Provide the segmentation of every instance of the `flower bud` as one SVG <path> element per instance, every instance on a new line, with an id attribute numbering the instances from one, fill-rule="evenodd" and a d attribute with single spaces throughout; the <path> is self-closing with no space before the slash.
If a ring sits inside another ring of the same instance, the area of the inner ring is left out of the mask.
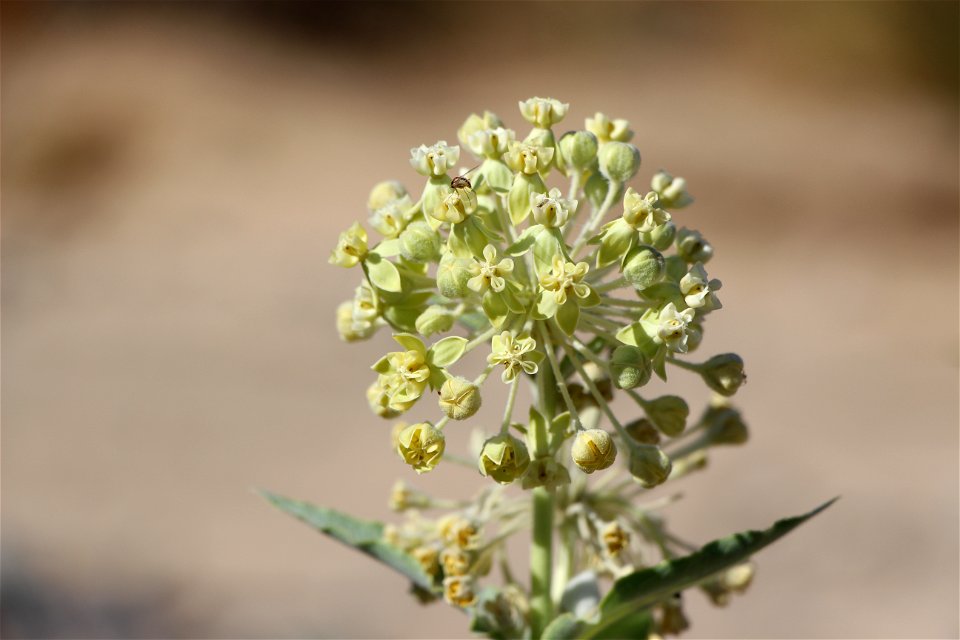
<path id="1" fill-rule="evenodd" d="M 415 222 L 406 228 L 399 236 L 400 250 L 402 256 L 412 262 L 425 263 L 437 260 L 440 254 L 440 235 L 425 222 Z"/>
<path id="2" fill-rule="evenodd" d="M 688 353 L 694 352 L 701 344 L 703 337 L 703 327 L 701 323 L 693 322 L 688 325 L 686 330 L 687 334 L 687 345 Z"/>
<path id="3" fill-rule="evenodd" d="M 461 549 L 468 550 L 476 549 L 479 545 L 479 532 L 475 523 L 459 514 L 454 513 L 441 518 L 437 523 L 437 530 L 441 538 L 449 545 L 455 545 Z"/>
<path id="4" fill-rule="evenodd" d="M 625 429 L 628 435 L 639 444 L 656 445 L 660 443 L 660 434 L 649 419 L 645 418 L 639 418 L 625 425 Z"/>
<path id="5" fill-rule="evenodd" d="M 609 433 L 601 429 L 578 430 L 571 448 L 571 455 L 574 463 L 587 474 L 610 467 L 616 459 L 617 451 L 615 443 Z"/>
<path id="6" fill-rule="evenodd" d="M 644 409 L 653 424 L 665 435 L 669 437 L 676 437 L 684 431 L 689 411 L 688 405 L 681 397 L 673 395 L 665 395 L 645 403 Z"/>
<path id="7" fill-rule="evenodd" d="M 428 507 L 430 503 L 429 498 L 424 494 L 413 490 L 404 482 L 401 480 L 395 483 L 392 488 L 389 500 L 389 506 L 391 510 L 398 512 L 402 512 L 409 509 L 424 508 Z"/>
<path id="8" fill-rule="evenodd" d="M 436 278 L 438 290 L 442 296 L 449 298 L 463 298 L 469 291 L 467 284 L 472 276 L 470 267 L 471 261 L 458 258 L 448 253 L 443 256 L 438 266 Z"/>
<path id="9" fill-rule="evenodd" d="M 643 290 L 661 280 L 665 272 L 665 258 L 661 253 L 652 247 L 643 245 L 632 248 L 623 261 L 622 272 L 624 276 L 636 289 Z"/>
<path id="10" fill-rule="evenodd" d="M 675 224 L 670 220 L 656 227 L 644 236 L 644 240 L 656 249 L 660 251 L 665 251 L 672 245 L 675 239 L 677 231 Z"/>
<path id="11" fill-rule="evenodd" d="M 630 448 L 629 470 L 632 475 L 642 486 L 648 489 L 655 487 L 665 482 L 670 475 L 672 465 L 668 456 L 658 447 L 654 445 L 637 445 Z"/>
<path id="12" fill-rule="evenodd" d="M 724 396 L 733 396 L 746 379 L 742 357 L 732 353 L 715 355 L 700 366 L 700 373 L 704 381 L 711 389 Z"/>
<path id="13" fill-rule="evenodd" d="M 481 406 L 481 397 L 479 389 L 476 385 L 462 377 L 450 377 L 441 385 L 439 404 L 444 414 L 454 420 L 464 420 L 473 416 Z"/>
<path id="14" fill-rule="evenodd" d="M 557 146 L 559 154 L 558 160 L 572 172 L 577 171 L 585 171 L 591 166 L 596 158 L 598 150 L 598 143 L 597 138 L 594 134 L 587 131 L 573 131 L 565 134 L 561 137 Z"/>
<path id="15" fill-rule="evenodd" d="M 620 345 L 613 351 L 610 367 L 614 383 L 619 389 L 632 389 L 644 385 L 650 380 L 652 372 L 652 364 L 649 358 L 637 347 L 629 345 Z"/>
<path id="16" fill-rule="evenodd" d="M 428 422 L 410 425 L 399 434 L 397 451 L 400 456 L 407 464 L 411 465 L 418 474 L 432 470 L 442 458 L 445 445 L 445 438 L 441 431 Z"/>
<path id="17" fill-rule="evenodd" d="M 383 208 L 407 195 L 407 191 L 403 185 L 397 181 L 383 181 L 374 186 L 369 194 L 367 206 L 371 213 Z"/>
<path id="18" fill-rule="evenodd" d="M 515 585 L 508 585 L 500 589 L 485 589 L 479 596 L 479 602 L 475 609 L 475 615 L 484 628 L 492 630 L 495 633 L 488 633 L 491 637 L 514 638 L 521 638 L 528 623 L 529 611 L 529 604 L 522 590 Z"/>
<path id="19" fill-rule="evenodd" d="M 659 631 L 663 635 L 679 635 L 690 627 L 689 622 L 684 613 L 682 606 L 682 600 L 680 594 L 678 593 L 662 603 L 661 608 L 661 617 L 658 626 Z"/>
<path id="20" fill-rule="evenodd" d="M 688 229 L 684 227 L 678 231 L 675 239 L 677 250 L 677 254 L 688 263 L 694 263 L 698 262 L 705 263 L 713 256 L 713 248 L 703 237 L 699 231 Z"/>
<path id="21" fill-rule="evenodd" d="M 500 484 L 508 484 L 521 477 L 529 466 L 530 458 L 525 444 L 520 440 L 508 434 L 500 434 L 487 440 L 483 445 L 479 459 L 479 468 L 482 475 L 490 477 Z"/>
<path id="22" fill-rule="evenodd" d="M 725 404 L 721 404 L 709 407 L 702 419 L 707 427 L 707 437 L 712 445 L 739 445 L 745 443 L 749 437 L 748 429 L 739 411 Z"/>
<path id="23" fill-rule="evenodd" d="M 454 314 L 441 306 L 429 306 L 418 316 L 415 322 L 415 327 L 418 333 L 424 336 L 428 337 L 432 335 L 449 331 L 453 326 L 456 320 Z"/>
<path id="24" fill-rule="evenodd" d="M 639 150 L 635 146 L 621 142 L 611 142 L 599 147 L 598 157 L 600 172 L 611 181 L 620 184 L 628 182 L 639 170 L 641 159 Z"/>
<path id="25" fill-rule="evenodd" d="M 429 576 L 435 576 L 439 570 L 439 564 L 438 560 L 439 554 L 438 550 L 434 546 L 422 545 L 413 549 L 410 553 L 417 561 L 423 570 Z"/>
<path id="26" fill-rule="evenodd" d="M 521 114 L 526 120 L 538 128 L 545 129 L 549 129 L 552 125 L 561 121 L 565 117 L 570 105 L 551 98 L 544 98 L 534 97 L 523 101 L 518 102 Z"/>
<path id="27" fill-rule="evenodd" d="M 674 177 L 662 170 L 653 176 L 650 187 L 660 195 L 665 207 L 670 208 L 682 208 L 693 202 L 693 198 L 686 192 L 686 181 L 680 177 Z"/>
<path id="28" fill-rule="evenodd" d="M 347 268 L 352 267 L 364 259 L 368 250 L 366 232 L 359 223 L 355 223 L 345 231 L 340 234 L 337 245 L 329 259 L 328 263 Z"/>
<path id="29" fill-rule="evenodd" d="M 400 415 L 400 412 L 394 409 L 389 406 L 390 400 L 389 396 L 378 381 L 373 383 L 367 390 L 367 397 L 369 405 L 374 414 L 385 419 L 390 419 Z"/>

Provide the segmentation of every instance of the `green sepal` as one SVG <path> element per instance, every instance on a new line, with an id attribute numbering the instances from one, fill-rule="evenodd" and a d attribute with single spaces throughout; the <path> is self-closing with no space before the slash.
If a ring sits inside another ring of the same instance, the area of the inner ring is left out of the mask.
<path id="1" fill-rule="evenodd" d="M 651 359 L 652 369 L 662 381 L 667 381 L 667 375 L 665 366 L 666 348 L 662 346 Z"/>
<path id="2" fill-rule="evenodd" d="M 450 336 L 437 341 L 427 352 L 427 362 L 432 367 L 447 367 L 457 362 L 464 353 L 467 342 L 465 338 L 458 336 Z"/>
<path id="3" fill-rule="evenodd" d="M 686 308 L 683 294 L 677 285 L 671 282 L 659 282 L 639 292 L 642 297 L 648 300 L 662 303 L 663 306 L 672 301 L 678 309 L 682 309 Z"/>
<path id="4" fill-rule="evenodd" d="M 570 434 L 568 432 L 572 418 L 570 412 L 566 411 L 554 417 L 550 425 L 550 443 L 549 445 L 550 451 L 556 453 Z"/>
<path id="5" fill-rule="evenodd" d="M 530 175 L 520 172 L 516 176 L 511 187 L 508 198 L 508 207 L 511 221 L 514 225 L 518 225 L 528 217 L 532 210 L 530 200 L 530 196 L 535 193 L 547 193 L 547 188 L 538 172 Z"/>
<path id="6" fill-rule="evenodd" d="M 622 261 L 637 242 L 638 234 L 634 228 L 622 218 L 620 218 L 604 226 L 600 240 L 600 247 L 597 253 L 596 267 L 601 268 L 615 262 Z"/>
<path id="7" fill-rule="evenodd" d="M 380 561 L 406 577 L 416 586 L 432 593 L 440 593 L 440 588 L 431 577 L 426 574 L 417 560 L 402 550 L 383 541 L 383 524 L 378 522 L 363 521 L 332 509 L 318 507 L 308 503 L 294 500 L 260 489 L 259 494 L 280 510 L 295 517 L 315 529 Z"/>
<path id="8" fill-rule="evenodd" d="M 398 293 L 402 291 L 402 286 L 401 277 L 396 265 L 380 255 L 375 251 L 370 251 L 363 263 L 363 267 L 368 279 L 373 286 L 388 292 Z"/>
<path id="9" fill-rule="evenodd" d="M 606 198 L 609 187 L 609 182 L 598 172 L 593 172 L 584 184 L 584 193 L 587 199 L 594 207 L 599 208 Z"/>
<path id="10" fill-rule="evenodd" d="M 509 314 L 509 309 L 501 297 L 492 291 L 487 291 L 483 296 L 481 303 L 484 312 L 493 326 L 498 328 L 502 327 Z"/>
<path id="11" fill-rule="evenodd" d="M 411 332 L 416 331 L 415 323 L 417 318 L 422 312 L 422 308 L 411 308 L 396 306 L 389 306 L 383 312 L 383 317 L 389 323 L 391 327 L 399 331 L 406 331 Z"/>
<path id="12" fill-rule="evenodd" d="M 384 240 L 378 244 L 374 251 L 382 257 L 393 257 L 400 254 L 400 241 L 396 238 Z"/>
<path id="13" fill-rule="evenodd" d="M 554 257 L 559 255 L 562 258 L 566 259 L 566 251 L 558 229 L 545 229 L 544 231 L 536 235 L 533 248 L 535 268 L 538 275 L 551 272 Z"/>
<path id="14" fill-rule="evenodd" d="M 428 180 L 424 188 L 421 199 L 423 212 L 427 221 L 433 226 L 434 222 L 440 222 L 434 218 L 434 214 L 438 211 L 445 197 L 453 191 L 450 185 L 450 178 L 446 175 L 440 176 L 431 176 Z"/>
<path id="15" fill-rule="evenodd" d="M 665 259 L 666 278 L 675 282 L 679 282 L 688 271 L 688 266 L 686 262 L 678 256 L 674 255 L 675 256 L 670 256 Z"/>
<path id="16" fill-rule="evenodd" d="M 593 287 L 589 287 L 590 292 L 586 298 L 578 298 L 578 303 L 581 308 L 589 308 L 597 306 L 601 304 L 601 300 L 600 296 Z"/>
<path id="17" fill-rule="evenodd" d="M 417 336 L 406 333 L 394 334 L 392 338 L 407 351 L 415 351 L 422 354 L 427 354 L 427 350 L 425 344 Z"/>
<path id="18" fill-rule="evenodd" d="M 375 364 L 371 366 L 372 370 L 376 372 L 381 374 L 385 374 L 389 371 L 390 367 L 389 360 L 389 355 L 381 357 Z"/>
<path id="19" fill-rule="evenodd" d="M 558 326 L 567 336 L 572 336 L 576 330 L 580 315 L 580 307 L 572 297 L 568 297 L 567 301 L 562 305 L 557 308 L 555 318 Z"/>
<path id="20" fill-rule="evenodd" d="M 482 177 L 485 184 L 498 193 L 505 193 L 509 192 L 514 181 L 514 174 L 506 164 L 499 160 L 488 158 L 483 162 L 478 170 L 478 177 Z"/>

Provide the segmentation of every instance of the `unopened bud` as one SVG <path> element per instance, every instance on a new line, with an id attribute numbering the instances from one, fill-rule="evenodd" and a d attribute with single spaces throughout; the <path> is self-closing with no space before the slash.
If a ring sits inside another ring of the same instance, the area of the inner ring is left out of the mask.
<path id="1" fill-rule="evenodd" d="M 654 445 L 634 445 L 630 450 L 629 468 L 632 476 L 644 487 L 649 489 L 660 485 L 669 478 L 672 466 L 670 459 L 660 448 Z"/>
<path id="2" fill-rule="evenodd" d="M 596 158 L 598 150 L 598 142 L 595 135 L 587 131 L 574 131 L 564 134 L 560 139 L 558 145 L 559 156 L 558 161 L 572 171 L 584 171 L 590 167 Z"/>
<path id="3" fill-rule="evenodd" d="M 713 248 L 703 237 L 698 231 L 692 230 L 685 228 L 681 228 L 676 235 L 677 254 L 687 262 L 692 263 L 700 262 L 705 263 L 713 256 Z"/>
<path id="4" fill-rule="evenodd" d="M 370 407 L 374 414 L 382 418 L 389 419 L 400 415 L 400 412 L 394 409 L 389 406 L 390 400 L 389 396 L 379 382 L 374 382 L 367 390 L 367 399 Z"/>
<path id="5" fill-rule="evenodd" d="M 728 397 L 734 395 L 747 378 L 744 372 L 744 364 L 741 357 L 732 353 L 715 355 L 701 365 L 699 371 L 704 381 L 711 389 L 724 396 Z"/>
<path id="6" fill-rule="evenodd" d="M 649 401 L 644 407 L 645 412 L 656 427 L 665 435 L 669 437 L 676 437 L 684 431 L 689 413 L 689 408 L 686 402 L 681 397 L 673 395 L 666 395 Z"/>
<path id="7" fill-rule="evenodd" d="M 401 255 L 409 261 L 421 263 L 431 262 L 438 259 L 440 254 L 440 235 L 425 222 L 415 222 L 406 228 L 399 237 Z"/>
<path id="8" fill-rule="evenodd" d="M 449 331 L 454 325 L 456 318 L 453 313 L 441 306 L 430 306 L 419 315 L 415 322 L 415 329 L 422 335 L 428 337 L 432 335 Z"/>
<path id="9" fill-rule="evenodd" d="M 649 232 L 647 240 L 653 247 L 660 251 L 664 251 L 672 245 L 676 237 L 677 231 L 676 225 L 672 222 L 668 221 L 656 227 Z"/>
<path id="10" fill-rule="evenodd" d="M 638 172 L 641 162 L 640 151 L 631 144 L 613 141 L 603 145 L 598 152 L 599 167 L 602 174 L 611 181 L 620 184 L 626 183 Z"/>
<path id="11" fill-rule="evenodd" d="M 469 291 L 467 283 L 472 276 L 470 267 L 471 262 L 467 260 L 458 258 L 449 253 L 444 255 L 440 261 L 437 271 L 436 279 L 439 292 L 447 298 L 460 298 L 466 295 Z"/>
<path id="12" fill-rule="evenodd" d="M 665 258 L 659 251 L 649 246 L 642 245 L 633 248 L 627 255 L 623 263 L 622 272 L 625 278 L 637 289 L 646 289 L 661 280 L 665 272 Z"/>
<path id="13" fill-rule="evenodd" d="M 639 348 L 629 345 L 621 345 L 616 348 L 612 355 L 610 367 L 614 383 L 619 389 L 632 389 L 644 385 L 650 380 L 652 372 L 652 364 L 649 357 Z"/>
<path id="14" fill-rule="evenodd" d="M 481 406 L 481 395 L 478 387 L 470 381 L 461 377 L 450 377 L 441 385 L 439 404 L 444 414 L 454 420 L 464 420 L 473 416 Z"/>
<path id="15" fill-rule="evenodd" d="M 578 430 L 571 449 L 571 455 L 574 463 L 587 474 L 610 467 L 616 459 L 617 449 L 612 437 L 605 431 L 601 429 Z"/>
<path id="16" fill-rule="evenodd" d="M 707 410 L 702 419 L 707 426 L 707 434 L 712 445 L 739 445 L 745 443 L 749 437 L 748 429 L 739 411 L 729 406 L 720 405 L 711 407 Z"/>
<path id="17" fill-rule="evenodd" d="M 660 440 L 660 434 L 648 418 L 639 418 L 625 425 L 625 430 L 632 439 L 640 444 L 655 445 L 659 444 Z"/>

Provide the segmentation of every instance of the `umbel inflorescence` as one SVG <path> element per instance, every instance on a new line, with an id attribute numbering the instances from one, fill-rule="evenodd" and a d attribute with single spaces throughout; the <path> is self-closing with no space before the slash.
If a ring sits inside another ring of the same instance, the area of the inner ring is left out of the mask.
<path id="1" fill-rule="evenodd" d="M 720 309 L 720 282 L 707 271 L 714 249 L 698 231 L 685 227 L 682 210 L 693 202 L 683 179 L 657 170 L 646 185 L 630 185 L 642 165 L 628 122 L 596 113 L 580 131 L 556 132 L 569 106 L 554 99 L 532 98 L 519 103 L 521 115 L 531 128 L 522 138 L 491 112 L 469 116 L 457 132 L 459 146 L 440 141 L 411 149 L 410 165 L 420 179 L 412 195 L 397 181 L 381 182 L 370 191 L 368 228 L 380 236 L 377 240 L 358 222 L 342 233 L 329 262 L 362 272 L 354 298 L 337 308 L 338 333 L 348 342 L 368 339 L 384 328 L 398 345 L 373 364 L 374 378 L 366 393 L 374 414 L 396 422 L 392 440 L 400 458 L 420 474 L 463 458 L 445 452 L 445 432 L 476 415 L 488 385 L 506 385 L 508 392 L 500 427 L 488 433 L 469 462 L 492 482 L 472 500 L 456 501 L 430 497 L 401 483 L 393 490 L 392 507 L 411 516 L 402 526 L 385 528 L 385 540 L 413 556 L 450 604 L 472 611 L 475 629 L 500 637 L 538 636 L 559 609 L 576 613 L 590 601 L 570 585 L 604 575 L 615 578 L 691 550 L 690 545 L 667 530 L 657 510 L 672 498 L 634 505 L 646 491 L 705 466 L 708 447 L 745 442 L 748 432 L 738 411 L 726 402 L 746 380 L 741 358 L 730 352 L 700 359 L 706 319 Z M 687 402 L 677 395 L 650 396 L 643 389 L 654 375 L 666 381 L 671 367 L 696 372 L 717 396 L 698 419 L 690 421 Z M 534 521 L 534 580 L 526 589 L 513 575 L 505 558 L 504 541 Z M 750 583 L 751 565 L 742 563 L 699 584 L 718 605 Z M 677 633 L 687 626 L 678 596 L 657 602 L 656 631 Z M 465 371 L 460 358 L 476 349 L 485 355 L 486 367 Z M 516 405 L 521 382 L 532 384 L 534 401 L 528 410 Z M 502 585 L 481 588 L 479 582 L 497 566 L 503 573 Z M 619 393 L 628 397 L 633 408 L 618 415 L 610 405 Z M 534 493 L 533 498 L 502 489 L 511 484 Z M 556 559 L 549 554 L 552 534 L 559 542 Z M 433 509 L 449 512 L 433 520 L 424 514 Z M 588 473 L 603 477 L 588 484 Z M 464 163 L 465 151 L 477 159 Z"/>

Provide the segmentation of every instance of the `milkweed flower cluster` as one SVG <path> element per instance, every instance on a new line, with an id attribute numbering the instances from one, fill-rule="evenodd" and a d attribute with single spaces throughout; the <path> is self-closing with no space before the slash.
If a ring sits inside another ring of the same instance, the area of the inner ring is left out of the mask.
<path id="1" fill-rule="evenodd" d="M 379 182 L 369 194 L 367 228 L 356 222 L 341 234 L 329 262 L 361 273 L 355 296 L 337 308 L 337 328 L 344 341 L 367 340 L 383 330 L 397 345 L 375 363 L 367 397 L 373 413 L 387 420 L 417 414 L 394 428 L 393 445 L 400 459 L 419 475 L 464 459 L 445 450 L 445 432 L 476 416 L 489 385 L 507 385 L 502 422 L 479 438 L 469 461 L 490 482 L 473 501 L 433 499 L 403 486 L 395 489 L 390 505 L 410 516 L 402 526 L 388 528 L 384 537 L 416 558 L 451 605 L 472 610 L 477 630 L 517 638 L 529 627 L 542 630 L 544 611 L 559 607 L 574 611 L 566 584 L 581 572 L 616 577 L 686 550 L 686 543 L 668 530 L 657 512 L 671 497 L 636 505 L 634 499 L 667 482 L 705 467 L 709 447 L 744 443 L 748 433 L 740 414 L 728 401 L 746 380 L 742 359 L 729 353 L 700 358 L 706 320 L 720 308 L 721 282 L 707 269 L 715 250 L 700 232 L 686 227 L 682 210 L 693 203 L 684 179 L 659 170 L 640 183 L 641 156 L 628 121 L 596 113 L 580 130 L 560 131 L 570 106 L 555 99 L 532 98 L 519 103 L 520 114 L 531 128 L 523 135 L 490 112 L 470 115 L 457 132 L 458 145 L 441 140 L 411 148 L 409 163 L 415 174 L 409 190 L 398 181 Z M 522 588 L 506 566 L 504 540 L 531 522 L 531 503 L 504 490 L 509 484 L 548 495 L 561 545 L 550 595 Z M 666 381 L 672 369 L 696 373 L 717 396 L 699 420 L 691 420 L 688 403 L 677 395 L 650 395 L 643 390 L 654 376 Z M 702 585 L 714 603 L 722 604 L 749 584 L 752 566 L 742 564 Z M 678 632 L 686 625 L 679 600 L 662 601 L 657 623 L 660 634 Z M 534 401 L 526 411 L 517 405 L 518 386 L 529 381 Z M 504 569 L 503 585 L 481 588 L 478 584 L 498 565 Z M 476 349 L 486 357 L 478 370 L 466 371 L 461 358 Z M 611 404 L 617 395 L 628 398 L 633 410 L 615 412 Z M 432 519 L 424 515 L 433 508 L 450 512 Z"/>

